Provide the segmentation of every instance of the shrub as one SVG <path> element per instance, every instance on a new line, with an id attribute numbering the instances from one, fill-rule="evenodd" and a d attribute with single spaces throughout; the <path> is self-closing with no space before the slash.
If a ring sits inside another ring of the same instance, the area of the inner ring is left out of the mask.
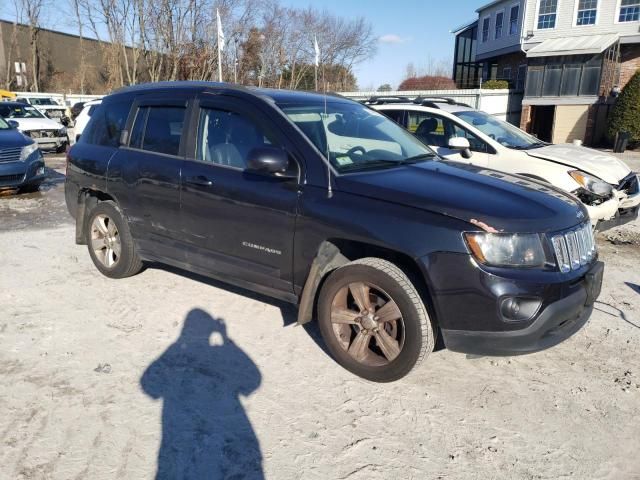
<path id="1" fill-rule="evenodd" d="M 506 80 L 489 80 L 487 81 L 482 83 L 482 89 L 509 89 L 509 82 Z"/>
<path id="2" fill-rule="evenodd" d="M 398 87 L 398 91 L 425 90 L 451 90 L 457 88 L 455 82 L 449 77 L 433 75 L 424 75 L 426 76 L 407 78 Z"/>
<path id="3" fill-rule="evenodd" d="M 630 143 L 637 144 L 640 140 L 640 68 L 622 90 L 609 116 L 607 134 L 610 140 L 614 140 L 617 132 L 628 132 L 631 134 Z"/>

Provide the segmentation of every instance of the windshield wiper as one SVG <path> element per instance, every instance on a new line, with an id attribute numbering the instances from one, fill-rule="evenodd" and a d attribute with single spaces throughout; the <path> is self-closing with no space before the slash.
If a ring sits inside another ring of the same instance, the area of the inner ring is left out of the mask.
<path id="1" fill-rule="evenodd" d="M 526 150 L 544 147 L 548 144 L 544 142 L 537 142 L 532 144 L 523 146 L 509 146 L 508 148 L 514 149 L 517 150 Z"/>
<path id="2" fill-rule="evenodd" d="M 394 160 L 377 159 L 361 163 L 355 163 L 348 165 L 340 167 L 343 171 L 347 171 L 351 172 L 355 171 L 364 170 L 372 168 L 387 167 L 387 166 L 391 167 L 401 165 L 401 162 Z"/>
<path id="3" fill-rule="evenodd" d="M 421 154 L 410 157 L 407 158 L 399 162 L 398 163 L 398 164 L 403 165 L 417 163 L 424 160 L 428 158 L 433 158 L 437 156 L 435 153 L 424 153 L 426 154 Z"/>

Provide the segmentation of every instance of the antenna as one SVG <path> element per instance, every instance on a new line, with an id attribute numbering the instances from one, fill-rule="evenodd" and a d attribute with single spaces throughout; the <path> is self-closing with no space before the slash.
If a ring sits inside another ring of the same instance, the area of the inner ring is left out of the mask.
<path id="1" fill-rule="evenodd" d="M 325 123 L 327 119 L 327 84 L 325 80 L 325 66 L 323 63 L 322 68 L 323 97 L 324 99 L 324 115 L 323 126 L 325 129 L 326 147 L 327 151 L 326 152 L 327 165 L 328 195 L 330 199 L 332 196 L 331 167 L 330 158 L 330 148 L 328 139 L 328 135 Z"/>

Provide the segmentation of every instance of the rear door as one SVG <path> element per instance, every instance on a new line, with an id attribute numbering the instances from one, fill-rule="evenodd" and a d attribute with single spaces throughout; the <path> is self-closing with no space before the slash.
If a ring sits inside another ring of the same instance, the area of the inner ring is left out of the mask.
<path id="1" fill-rule="evenodd" d="M 185 163 L 182 180 L 182 230 L 189 245 L 187 256 L 189 263 L 197 269 L 259 285 L 266 285 L 269 289 L 292 293 L 293 240 L 299 190 L 299 177 L 287 179 L 246 172 L 246 163 L 249 152 L 254 148 L 270 145 L 293 151 L 289 143 L 267 115 L 244 100 L 217 95 L 203 94 L 193 111 L 191 121 L 192 142 Z M 290 154 L 291 172 L 299 175 L 300 170 L 294 156 Z"/>
<path id="2" fill-rule="evenodd" d="M 184 158 L 184 149 L 183 134 L 189 101 L 188 97 L 169 97 L 165 94 L 161 97 L 150 96 L 138 99 L 134 104 L 128 142 L 121 148 L 117 159 L 110 171 L 110 175 L 122 177 L 122 195 L 125 199 L 123 206 L 131 224 L 131 229 L 143 258 L 173 259 L 184 262 L 184 252 L 181 247 L 180 216 L 180 192 L 182 163 Z"/>

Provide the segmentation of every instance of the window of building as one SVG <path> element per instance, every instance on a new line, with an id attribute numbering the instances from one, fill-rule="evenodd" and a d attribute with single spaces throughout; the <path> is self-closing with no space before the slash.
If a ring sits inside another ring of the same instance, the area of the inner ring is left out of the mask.
<path id="1" fill-rule="evenodd" d="M 147 151 L 171 155 L 178 155 L 185 113 L 185 107 L 157 107 L 143 107 L 138 110 L 132 131 L 129 146 L 135 148 L 140 148 Z"/>
<path id="2" fill-rule="evenodd" d="M 511 80 L 512 71 L 511 67 L 503 67 L 502 79 L 507 80 Z"/>
<path id="3" fill-rule="evenodd" d="M 526 76 L 527 69 L 527 65 L 520 65 L 518 68 L 516 85 L 516 89 L 520 91 L 524 89 Z"/>
<path id="4" fill-rule="evenodd" d="M 540 0 L 539 6 L 537 28 L 540 29 L 550 29 L 555 28 L 556 22 L 556 16 L 557 12 L 558 0 Z"/>
<path id="5" fill-rule="evenodd" d="M 510 12 L 509 35 L 514 35 L 518 33 L 518 25 L 519 9 L 519 5 L 515 5 L 511 7 Z"/>
<path id="6" fill-rule="evenodd" d="M 489 33 L 490 19 L 489 17 L 483 19 L 482 26 L 482 42 L 484 42 L 488 41 L 489 37 Z"/>
<path id="7" fill-rule="evenodd" d="M 538 59 L 528 66 L 525 93 L 526 97 L 555 96 L 594 96 L 598 94 L 602 69 L 602 55 L 575 55 L 573 56 L 547 57 Z"/>
<path id="8" fill-rule="evenodd" d="M 454 78 L 458 88 L 476 88 L 478 87 L 482 69 L 482 64 L 476 62 L 475 59 L 477 44 L 479 40 L 478 35 L 478 24 L 474 23 L 456 35 L 455 46 Z"/>
<path id="9" fill-rule="evenodd" d="M 495 39 L 498 39 L 502 37 L 503 30 L 504 16 L 504 12 L 499 12 L 496 14 L 495 35 Z"/>
<path id="10" fill-rule="evenodd" d="M 596 23 L 597 9 L 598 0 L 579 0 L 576 21 L 576 25 L 580 26 L 583 25 L 593 25 Z"/>
<path id="11" fill-rule="evenodd" d="M 632 22 L 640 20 L 640 0 L 621 0 L 618 21 L 621 22 Z"/>

